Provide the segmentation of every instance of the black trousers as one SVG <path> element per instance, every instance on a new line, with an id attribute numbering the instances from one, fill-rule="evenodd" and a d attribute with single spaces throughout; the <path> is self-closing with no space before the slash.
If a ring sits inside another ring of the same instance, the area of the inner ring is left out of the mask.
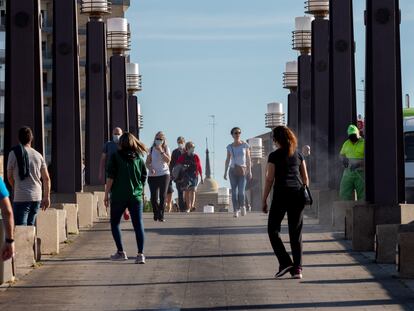
<path id="1" fill-rule="evenodd" d="M 275 254 L 281 267 L 292 265 L 298 267 L 302 267 L 302 238 L 303 218 L 304 202 L 300 190 L 288 188 L 277 190 L 275 190 L 269 214 L 268 223 L 268 233 L 271 244 Z M 290 242 L 292 253 L 293 261 L 287 252 L 281 238 L 281 224 L 286 213 L 288 217 L 288 225 Z"/>
<path id="2" fill-rule="evenodd" d="M 183 191 L 182 189 L 182 185 L 179 183 L 175 182 L 177 190 L 178 196 L 178 203 L 180 212 L 184 212 L 186 209 L 186 205 L 184 199 Z"/>
<path id="3" fill-rule="evenodd" d="M 170 180 L 170 175 L 164 175 L 158 176 L 148 177 L 148 182 L 151 195 L 150 201 L 153 209 L 154 216 L 154 220 L 164 220 L 165 201 Z"/>

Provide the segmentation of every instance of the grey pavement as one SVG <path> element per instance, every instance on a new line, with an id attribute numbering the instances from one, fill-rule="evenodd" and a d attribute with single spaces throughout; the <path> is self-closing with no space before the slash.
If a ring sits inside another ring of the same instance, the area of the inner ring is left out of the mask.
<path id="1" fill-rule="evenodd" d="M 370 257 L 364 254 L 350 251 L 349 243 L 345 241 L 337 234 L 332 233 L 316 224 L 314 219 L 306 219 L 304 239 L 304 276 L 303 280 L 277 279 L 273 277 L 278 267 L 268 239 L 266 229 L 267 215 L 254 213 L 235 220 L 230 214 L 192 214 L 167 214 L 166 223 L 153 222 L 150 214 L 145 214 L 147 264 L 143 265 L 133 264 L 136 247 L 131 222 L 123 222 L 123 235 L 125 247 L 130 259 L 125 262 L 112 262 L 107 259 L 115 250 L 108 222 L 102 222 L 85 231 L 59 255 L 43 261 L 43 265 L 20 280 L 7 290 L 0 292 L 0 310 L 120 310 L 124 311 L 141 310 L 414 310 L 414 292 L 403 282 L 391 274 L 388 267 L 376 265 Z M 285 225 L 283 239 L 288 239 Z"/>

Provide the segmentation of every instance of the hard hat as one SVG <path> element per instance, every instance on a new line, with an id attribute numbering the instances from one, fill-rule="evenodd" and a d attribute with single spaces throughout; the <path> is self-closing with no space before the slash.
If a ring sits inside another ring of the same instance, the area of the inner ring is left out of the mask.
<path id="1" fill-rule="evenodd" d="M 352 135 L 354 134 L 358 136 L 359 134 L 359 130 L 356 125 L 351 124 L 351 126 L 350 124 L 347 130 L 348 136 Z"/>

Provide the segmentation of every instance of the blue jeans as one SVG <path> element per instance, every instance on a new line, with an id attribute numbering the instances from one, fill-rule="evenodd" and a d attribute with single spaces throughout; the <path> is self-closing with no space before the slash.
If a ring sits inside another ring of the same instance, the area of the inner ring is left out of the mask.
<path id="1" fill-rule="evenodd" d="M 121 237 L 120 224 L 121 218 L 123 215 L 124 211 L 128 208 L 135 233 L 137 245 L 138 253 L 143 253 L 145 236 L 144 232 L 144 228 L 142 215 L 143 209 L 143 202 L 136 200 L 128 200 L 130 201 L 111 202 L 110 215 L 111 230 L 117 249 L 119 252 L 123 251 L 122 239 Z"/>
<path id="2" fill-rule="evenodd" d="M 13 209 L 15 225 L 31 226 L 35 226 L 36 217 L 41 204 L 41 201 L 31 201 L 27 202 L 14 202 L 13 205 Z"/>
<path id="3" fill-rule="evenodd" d="M 230 182 L 231 186 L 232 198 L 232 202 L 234 211 L 238 211 L 241 207 L 245 205 L 245 190 L 247 182 L 246 176 L 236 176 L 232 168 L 230 168 L 229 173 Z"/>

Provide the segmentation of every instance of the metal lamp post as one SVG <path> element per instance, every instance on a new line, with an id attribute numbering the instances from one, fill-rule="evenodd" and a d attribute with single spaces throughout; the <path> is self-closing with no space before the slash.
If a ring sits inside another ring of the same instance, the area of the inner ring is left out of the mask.
<path id="1" fill-rule="evenodd" d="M 297 61 L 286 62 L 286 70 L 283 74 L 283 86 L 285 89 L 289 89 L 290 92 L 288 96 L 288 126 L 297 134 L 298 128 L 298 101 L 297 97 L 298 77 L 298 66 Z"/>
<path id="2" fill-rule="evenodd" d="M 85 172 L 86 184 L 95 186 L 103 184 L 99 179 L 99 166 L 103 143 L 109 139 L 107 88 L 106 75 L 107 71 L 106 56 L 105 25 L 103 21 L 103 16 L 110 13 L 110 3 L 106 0 L 82 0 L 81 5 L 81 13 L 89 15 L 89 20 L 87 24 L 87 31 L 86 70 L 86 120 L 85 143 Z"/>
<path id="3" fill-rule="evenodd" d="M 312 64 L 311 68 L 312 76 L 312 96 L 311 100 L 312 114 L 311 120 L 312 124 L 311 142 L 313 158 L 311 156 L 312 166 L 311 164 L 313 181 L 317 183 L 321 189 L 328 189 L 329 179 L 329 150 L 328 146 L 329 140 L 329 111 L 330 107 L 329 102 L 329 29 L 329 21 L 327 18 L 329 14 L 329 0 L 308 0 L 305 7 L 306 13 L 312 14 L 315 18 L 312 23 Z"/>
<path id="4" fill-rule="evenodd" d="M 80 103 L 79 80 L 78 32 L 77 25 L 77 0 L 55 0 L 53 5 L 54 13 L 53 37 L 54 35 L 53 54 L 54 59 L 53 66 L 53 118 L 52 127 L 53 131 L 52 136 L 52 182 L 53 190 L 58 193 L 73 193 L 82 191 L 82 159 L 81 136 Z"/>
<path id="5" fill-rule="evenodd" d="M 281 125 L 285 125 L 285 115 L 283 112 L 283 106 L 281 103 L 275 102 L 273 103 L 269 103 L 267 106 L 267 112 L 265 115 L 265 126 L 268 128 L 272 129 L 276 127 Z"/>
<path id="6" fill-rule="evenodd" d="M 128 106 L 129 128 L 129 132 L 133 133 L 139 139 L 140 121 L 140 111 L 138 111 L 138 99 L 134 92 L 142 91 L 142 78 L 139 72 L 139 64 L 133 63 L 126 63 L 126 79 L 128 94 Z"/>
<path id="7" fill-rule="evenodd" d="M 311 111 L 312 113 L 311 104 L 311 55 L 310 57 L 312 39 L 311 28 L 312 18 L 308 16 L 295 17 L 295 30 L 293 33 L 293 49 L 298 51 L 302 54 L 298 58 L 298 128 L 299 144 L 300 146 L 311 145 Z"/>
<path id="8" fill-rule="evenodd" d="M 107 20 L 107 47 L 112 50 L 112 55 L 110 59 L 110 128 L 120 127 L 124 130 L 128 130 L 129 126 L 127 96 L 126 73 L 126 60 L 125 51 L 129 49 L 130 43 L 127 20 L 124 18 L 111 18 Z"/>

